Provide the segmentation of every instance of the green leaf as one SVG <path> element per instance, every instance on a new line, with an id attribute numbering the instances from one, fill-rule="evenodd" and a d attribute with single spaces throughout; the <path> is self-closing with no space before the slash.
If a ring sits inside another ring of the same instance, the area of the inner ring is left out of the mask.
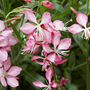
<path id="1" fill-rule="evenodd" d="M 68 61 L 69 59 L 69 68 L 72 69 L 73 69 L 73 68 L 75 65 L 76 57 L 74 52 L 72 51 L 70 55 Z"/>
<path id="2" fill-rule="evenodd" d="M 0 90 L 7 90 L 7 87 L 4 87 L 0 82 Z"/>
<path id="3" fill-rule="evenodd" d="M 15 27 L 12 23 L 10 23 L 13 30 L 17 37 L 21 44 L 22 43 L 23 44 L 21 37 L 19 33 Z"/>
<path id="4" fill-rule="evenodd" d="M 78 90 L 77 86 L 73 84 L 69 86 L 71 87 L 67 90 Z"/>
<path id="5" fill-rule="evenodd" d="M 11 90 L 16 90 L 16 88 L 10 87 Z"/>

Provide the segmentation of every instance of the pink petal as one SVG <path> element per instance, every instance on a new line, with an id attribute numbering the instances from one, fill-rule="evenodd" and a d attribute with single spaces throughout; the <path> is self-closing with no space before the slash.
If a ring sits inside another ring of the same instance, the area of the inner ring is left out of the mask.
<path id="1" fill-rule="evenodd" d="M 0 36 L 0 47 L 3 47 L 8 45 L 9 41 L 8 37 Z"/>
<path id="2" fill-rule="evenodd" d="M 3 21 L 0 20 L 0 31 L 4 30 L 5 26 Z"/>
<path id="3" fill-rule="evenodd" d="M 51 22 L 51 17 L 49 12 L 45 12 L 42 17 L 41 19 L 41 23 L 39 24 L 46 24 L 50 22 Z"/>
<path id="4" fill-rule="evenodd" d="M 40 46 L 41 45 L 35 45 L 33 49 L 32 54 L 36 53 L 38 50 Z"/>
<path id="5" fill-rule="evenodd" d="M 71 38 L 65 38 L 61 40 L 59 46 L 58 45 L 58 50 L 65 50 L 69 48 L 71 44 Z"/>
<path id="6" fill-rule="evenodd" d="M 20 30 L 27 34 L 32 34 L 30 33 L 34 32 L 34 29 L 37 27 L 35 26 L 31 23 L 26 23 L 20 27 Z"/>
<path id="7" fill-rule="evenodd" d="M 39 59 L 45 59 L 39 56 L 35 55 L 34 55 L 31 60 L 32 61 Z"/>
<path id="8" fill-rule="evenodd" d="M 1 79 L 1 83 L 5 88 L 7 85 L 6 81 L 4 77 L 2 77 Z"/>
<path id="9" fill-rule="evenodd" d="M 48 65 L 49 65 L 48 61 L 44 61 L 43 64 L 43 69 L 46 70 L 47 66 Z"/>
<path id="10" fill-rule="evenodd" d="M 27 19 L 37 24 L 38 24 L 35 16 L 31 10 L 25 10 L 25 15 Z"/>
<path id="11" fill-rule="evenodd" d="M 80 32 L 84 30 L 81 26 L 77 24 L 75 24 L 71 25 L 68 29 L 68 31 L 74 34 L 80 33 Z"/>
<path id="12" fill-rule="evenodd" d="M 4 64 L 4 70 L 7 71 L 10 67 L 11 66 L 10 57 L 8 57 Z"/>
<path id="13" fill-rule="evenodd" d="M 44 51 L 48 53 L 53 52 L 53 51 L 47 43 L 43 43 L 42 46 Z"/>
<path id="14" fill-rule="evenodd" d="M 54 62 L 56 58 L 56 54 L 54 53 L 52 53 L 47 56 L 47 60 L 51 61 L 49 62 Z"/>
<path id="15" fill-rule="evenodd" d="M 0 34 L 3 36 L 11 36 L 13 31 L 12 28 L 7 28 Z"/>
<path id="16" fill-rule="evenodd" d="M 15 87 L 19 86 L 19 84 L 16 78 L 12 77 L 6 77 L 8 85 L 12 86 L 10 87 Z"/>
<path id="17" fill-rule="evenodd" d="M 51 84 L 51 80 L 53 75 L 53 71 L 52 67 L 49 67 L 48 70 L 47 70 L 45 75 L 47 80 L 48 80 L 49 84 Z"/>
<path id="18" fill-rule="evenodd" d="M 30 48 L 33 48 L 35 44 L 35 41 L 33 39 L 29 39 L 27 42 L 27 46 Z"/>
<path id="19" fill-rule="evenodd" d="M 54 27 L 55 25 L 56 30 L 60 30 L 61 28 L 61 31 L 64 26 L 64 23 L 63 22 L 59 20 L 55 20 L 53 23 Z"/>
<path id="20" fill-rule="evenodd" d="M 0 50 L 10 51 L 11 49 L 11 47 L 5 46 L 7 47 L 2 47 Z"/>
<path id="21" fill-rule="evenodd" d="M 9 38 L 9 45 L 15 45 L 18 41 L 18 39 L 16 37 L 12 36 Z"/>
<path id="22" fill-rule="evenodd" d="M 52 44 L 54 45 L 54 49 L 56 49 L 57 45 L 59 44 L 61 35 L 59 31 L 55 32 L 53 32 L 52 37 Z"/>
<path id="23" fill-rule="evenodd" d="M 51 87 L 53 88 L 57 88 L 58 85 L 57 84 L 55 81 L 53 81 Z"/>
<path id="24" fill-rule="evenodd" d="M 33 84 L 35 86 L 40 88 L 45 87 L 49 87 L 41 82 L 42 81 L 36 80 L 38 81 L 34 81 Z"/>
<path id="25" fill-rule="evenodd" d="M 84 14 L 79 12 L 77 15 L 76 21 L 80 24 L 86 28 L 86 26 L 88 19 L 87 15 Z"/>
<path id="26" fill-rule="evenodd" d="M 8 55 L 6 51 L 2 50 L 0 50 L 0 60 L 3 61 L 7 60 Z"/>
<path id="27" fill-rule="evenodd" d="M 12 66 L 9 70 L 6 75 L 15 76 L 19 75 L 22 69 L 23 68 L 21 68 L 17 66 Z"/>
<path id="28" fill-rule="evenodd" d="M 51 32 L 44 30 L 43 29 L 44 35 L 43 37 L 46 42 L 51 43 Z"/>

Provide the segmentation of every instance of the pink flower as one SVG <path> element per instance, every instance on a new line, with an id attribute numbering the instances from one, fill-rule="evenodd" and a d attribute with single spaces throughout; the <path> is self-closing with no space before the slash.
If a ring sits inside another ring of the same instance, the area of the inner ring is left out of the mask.
<path id="1" fill-rule="evenodd" d="M 42 39 L 48 42 L 52 41 L 51 40 L 51 33 L 48 31 L 43 29 L 42 26 L 43 24 L 47 24 L 47 23 L 51 22 L 51 17 L 49 12 L 45 12 L 42 16 L 40 25 L 39 23 L 38 23 L 35 16 L 31 10 L 25 10 L 25 15 L 27 19 L 36 24 L 36 25 L 31 24 L 33 23 L 27 23 L 29 22 L 26 23 L 22 26 L 21 26 L 20 30 L 27 34 L 32 34 L 35 30 L 35 28 L 37 33 L 39 32 L 39 36 L 38 37 L 44 38 Z M 36 35 L 37 38 L 37 34 Z M 48 38 L 49 38 L 49 39 L 48 40 Z"/>
<path id="2" fill-rule="evenodd" d="M 16 87 L 19 86 L 19 84 L 17 80 L 18 78 L 16 76 L 20 74 L 20 72 L 21 72 L 22 68 L 19 67 L 17 66 L 13 66 L 10 68 L 11 63 L 10 63 L 10 58 L 8 57 L 8 59 L 5 61 L 5 63 L 4 63 L 4 67 L 0 68 L 0 81 L 1 81 L 1 83 L 3 86 L 6 87 L 8 83 L 8 85 L 10 85 L 11 87 Z M 7 79 L 7 82 L 6 82 Z M 9 68 L 10 68 L 10 69 Z M 9 70 L 8 70 L 9 69 Z M 8 70 L 8 71 L 7 70 Z M 5 78 L 6 78 L 6 79 Z"/>
<path id="3" fill-rule="evenodd" d="M 46 90 L 50 89 L 51 90 L 54 88 L 57 88 L 57 83 L 54 81 L 51 82 L 51 80 L 53 76 L 53 71 L 52 67 L 49 67 L 46 72 L 45 77 L 46 75 L 46 79 L 47 79 L 49 84 L 47 85 L 43 84 L 42 82 L 38 80 L 33 82 L 33 85 L 37 87 L 42 88 L 44 87 L 47 88 Z"/>
<path id="4" fill-rule="evenodd" d="M 67 79 L 63 77 L 62 77 L 59 82 L 59 84 L 61 87 L 62 89 L 64 83 L 65 85 L 68 80 L 69 79 Z"/>
<path id="5" fill-rule="evenodd" d="M 85 39 L 86 39 L 90 38 L 90 30 L 89 32 L 90 27 L 87 28 L 86 25 L 88 21 L 88 19 L 87 15 L 84 14 L 80 12 L 76 14 L 78 15 L 77 16 L 76 20 L 80 25 L 77 24 L 75 24 L 71 25 L 68 29 L 68 31 L 74 34 L 81 33 L 79 32 L 84 31 L 84 34 L 83 32 L 82 36 L 85 35 L 84 38 Z M 84 28 L 81 27 L 81 26 L 80 26 L 81 24 Z"/>
<path id="6" fill-rule="evenodd" d="M 46 7 L 50 9 L 54 8 L 53 7 L 53 4 L 51 2 L 47 1 L 42 1 L 41 3 Z"/>
<path id="7" fill-rule="evenodd" d="M 31 0 L 23 0 L 30 3 L 31 3 Z"/>

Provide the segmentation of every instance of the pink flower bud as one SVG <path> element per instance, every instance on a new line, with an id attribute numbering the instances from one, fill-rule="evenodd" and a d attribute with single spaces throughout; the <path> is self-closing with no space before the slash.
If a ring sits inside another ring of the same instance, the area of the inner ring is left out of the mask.
<path id="1" fill-rule="evenodd" d="M 51 2 L 47 1 L 42 1 L 41 3 L 46 7 L 50 9 L 54 8 L 53 7 L 53 4 Z"/>
<path id="2" fill-rule="evenodd" d="M 90 62 L 90 57 L 88 59 Z"/>
<path id="3" fill-rule="evenodd" d="M 31 0 L 23 0 L 30 3 L 31 3 Z"/>
<path id="4" fill-rule="evenodd" d="M 72 7 L 69 8 L 77 15 L 79 13 Z"/>

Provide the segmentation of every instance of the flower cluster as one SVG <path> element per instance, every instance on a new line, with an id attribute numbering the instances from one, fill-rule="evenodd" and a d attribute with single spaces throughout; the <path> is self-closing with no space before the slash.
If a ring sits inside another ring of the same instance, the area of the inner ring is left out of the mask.
<path id="1" fill-rule="evenodd" d="M 2 84 L 2 85 L 6 87 L 8 82 L 8 85 L 12 86 L 10 87 L 15 87 L 19 85 L 17 79 L 19 78 L 15 77 L 20 73 L 22 69 L 21 68 L 17 66 L 13 66 L 10 68 L 11 63 L 10 62 L 10 57 L 8 57 L 8 51 L 12 50 L 11 49 L 10 46 L 13 45 L 15 45 L 18 41 L 18 39 L 13 36 L 12 37 L 12 32 L 13 32 L 12 28 L 6 28 L 5 30 L 5 26 L 3 21 L 0 21 L 0 81 Z M 7 82 L 6 84 L 6 80 L 7 78 Z M 8 68 L 9 70 L 7 73 Z"/>
<path id="2" fill-rule="evenodd" d="M 63 22 L 59 20 L 55 20 L 54 22 L 51 21 L 51 17 L 49 12 L 45 12 L 42 16 L 41 21 L 39 24 L 35 16 L 31 10 L 25 10 L 25 17 L 31 22 L 28 22 L 21 26 L 20 30 L 27 34 L 28 34 L 28 40 L 26 44 L 26 45 L 22 51 L 27 53 L 31 51 L 33 53 L 31 54 L 35 54 L 38 50 L 40 46 L 41 46 L 43 50 L 42 53 L 42 54 L 44 57 L 39 56 L 35 55 L 33 55 L 33 56 L 31 60 L 32 61 L 36 61 L 38 64 L 43 65 L 43 70 L 45 70 L 46 72 L 47 68 L 48 68 L 48 71 L 45 73 L 49 73 L 51 72 L 48 67 L 46 66 L 52 66 L 53 64 L 57 66 L 59 64 L 61 64 L 68 60 L 67 59 L 63 60 L 62 57 L 64 56 L 68 56 L 68 52 L 70 52 L 66 49 L 70 49 L 69 48 L 71 44 L 71 39 L 69 38 L 65 38 L 60 40 L 61 36 L 61 35 L 60 31 L 65 31 L 64 27 L 64 23 Z M 39 59 L 43 60 L 42 62 L 37 60 L 41 60 Z M 50 86 L 51 85 L 51 81 L 49 81 Z M 42 84 L 41 82 L 37 81 L 38 82 Z M 53 46 L 52 48 L 49 46 Z M 51 69 L 52 71 L 53 73 L 53 69 Z M 34 84 L 35 86 L 36 81 Z M 43 85 L 46 87 L 48 86 Z M 50 78 L 52 77 L 51 75 Z M 47 78 L 47 75 L 46 76 Z"/>

